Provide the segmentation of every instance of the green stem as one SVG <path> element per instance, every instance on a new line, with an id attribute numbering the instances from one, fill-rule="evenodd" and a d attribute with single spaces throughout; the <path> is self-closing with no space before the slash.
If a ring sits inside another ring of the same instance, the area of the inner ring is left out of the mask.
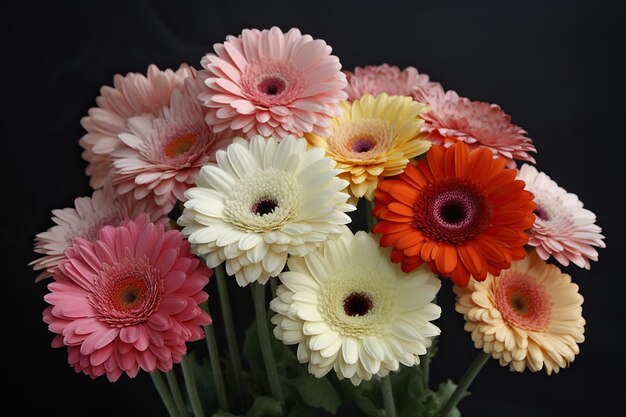
<path id="1" fill-rule="evenodd" d="M 166 373 L 167 381 L 173 396 L 174 401 L 181 417 L 187 417 L 187 410 L 181 393 L 176 375 L 174 369 L 170 370 L 172 371 Z"/>
<path id="2" fill-rule="evenodd" d="M 217 344 L 215 332 L 213 326 L 209 325 L 204 327 L 206 341 L 209 354 L 210 363 L 214 380 L 217 393 L 218 403 L 221 410 L 228 412 L 230 411 L 223 375 L 220 364 L 220 356 Z M 207 302 L 201 304 L 202 308 L 209 313 L 209 310 Z"/>
<path id="3" fill-rule="evenodd" d="M 270 280 L 271 295 L 272 299 L 276 298 L 276 293 L 278 285 L 278 278 L 276 277 L 270 277 L 269 282 Z"/>
<path id="4" fill-rule="evenodd" d="M 272 353 L 270 336 L 265 301 L 265 286 L 254 281 L 251 286 L 255 308 L 257 328 L 258 332 L 261 350 L 271 391 L 274 398 L 281 403 L 282 413 L 284 416 L 285 408 L 284 397 L 280 383 L 275 360 Z"/>
<path id="5" fill-rule="evenodd" d="M 396 417 L 397 415 L 396 410 L 392 388 L 390 376 L 389 375 L 381 379 L 381 387 L 385 412 L 385 417 Z"/>
<path id="6" fill-rule="evenodd" d="M 204 413 L 202 407 L 199 395 L 197 389 L 196 382 L 193 373 L 193 369 L 189 361 L 191 360 L 188 354 L 181 357 L 181 364 L 186 388 L 193 412 L 195 417 L 204 417 Z"/>
<path id="7" fill-rule="evenodd" d="M 365 199 L 366 217 L 367 231 L 371 232 L 371 231 L 373 227 L 376 223 L 376 219 L 374 217 L 371 213 L 374 207 L 374 203 L 364 198 Z"/>
<path id="8" fill-rule="evenodd" d="M 431 357 L 430 356 L 430 347 L 429 347 L 426 354 L 421 358 L 421 363 L 420 365 L 422 373 L 423 379 L 423 384 L 425 389 L 429 389 L 429 370 Z"/>
<path id="9" fill-rule="evenodd" d="M 150 373 L 153 383 L 163 402 L 167 410 L 170 417 L 180 417 L 177 411 L 176 406 L 174 402 L 167 386 L 159 370 L 154 371 Z"/>
<path id="10" fill-rule="evenodd" d="M 491 356 L 483 351 L 481 351 L 466 371 L 452 395 L 450 397 L 440 413 L 439 417 L 447 417 L 450 412 L 454 409 L 462 397 L 463 398 L 466 394 L 468 388 L 474 379 Z"/>
<path id="11" fill-rule="evenodd" d="M 242 365 L 239 350 L 239 346 L 236 335 L 231 305 L 226 278 L 226 274 L 223 263 L 217 267 L 214 270 L 217 281 L 218 291 L 224 324 L 227 343 L 230 355 L 231 364 L 233 368 L 234 380 L 240 404 L 243 408 L 243 410 L 247 410 L 249 406 L 249 402 L 247 394 L 244 388 Z"/>

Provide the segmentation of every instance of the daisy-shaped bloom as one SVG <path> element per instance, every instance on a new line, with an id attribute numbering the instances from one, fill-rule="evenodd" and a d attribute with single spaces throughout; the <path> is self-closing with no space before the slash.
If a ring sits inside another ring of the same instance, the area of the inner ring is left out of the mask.
<path id="1" fill-rule="evenodd" d="M 431 302 L 440 288 L 440 282 L 425 267 L 406 274 L 389 261 L 388 251 L 382 249 L 371 235 L 359 231 L 354 237 L 349 231 L 344 236 L 326 243 L 323 248 L 302 258 L 289 258 L 289 271 L 280 275 L 282 285 L 277 288 L 277 297 L 269 305 L 277 314 L 272 317 L 275 336 L 286 344 L 298 344 L 297 357 L 302 364 L 308 362 L 308 371 L 319 379 L 334 369 L 339 379 L 349 378 L 355 386 L 363 380 L 370 380 L 373 375 L 385 376 L 391 371 L 398 371 L 400 362 L 407 367 L 420 363 L 419 355 L 423 355 L 440 330 L 430 322 L 440 317 L 441 308 Z"/>
<path id="2" fill-rule="evenodd" d="M 341 102 L 343 112 L 340 117 L 333 119 L 331 135 L 327 137 L 311 134 L 306 135 L 308 141 L 312 145 L 326 150 L 326 154 L 337 162 L 337 167 L 342 171 L 339 177 L 349 182 L 350 202 L 355 204 L 360 196 L 372 201 L 379 177 L 398 175 L 404 170 L 410 159 L 427 151 L 431 145 L 419 131 L 424 121 L 418 118 L 419 113 L 425 110 L 426 106 L 408 97 L 381 95 L 374 97 L 368 94 L 353 102 Z"/>
<path id="3" fill-rule="evenodd" d="M 225 261 L 227 274 L 235 276 L 240 287 L 255 281 L 264 283 L 272 276 L 277 276 L 284 268 L 288 254 L 302 256 L 319 246 L 328 238 L 339 235 L 351 219 L 345 212 L 356 210 L 354 206 L 347 204 L 348 195 L 342 192 L 347 183 L 336 177 L 335 163 L 325 156 L 321 149 L 308 150 L 305 139 L 287 136 L 280 143 L 275 139 L 256 136 L 249 142 L 238 137 L 226 150 L 216 152 L 217 164 L 209 164 L 201 169 L 196 181 L 197 186 L 186 191 L 185 209 L 178 221 L 197 254 L 206 255 L 207 266 L 215 267 Z"/>
<path id="4" fill-rule="evenodd" d="M 99 230 L 95 243 L 77 237 L 72 247 L 66 251 L 66 260 L 60 262 L 54 281 L 48 285 L 50 292 L 43 298 L 51 305 L 43 313 L 44 320 L 55 335 L 53 347 L 67 347 L 70 365 L 78 372 L 82 372 L 94 378 L 105 374 L 110 381 L 116 381 L 124 371 L 129 377 L 135 377 L 140 369 L 150 372 L 156 369 L 166 372 L 186 353 L 186 342 L 201 339 L 204 333 L 201 326 L 211 324 L 211 317 L 198 306 L 209 297 L 203 289 L 212 273 L 189 252 L 189 245 L 177 230 L 165 231 L 163 226 L 149 223 L 142 217 L 119 227 L 106 226 Z"/>
<path id="5" fill-rule="evenodd" d="M 121 145 L 118 134 L 128 131 L 127 123 L 130 118 L 143 114 L 156 114 L 164 107 L 169 105 L 172 91 L 178 87 L 182 87 L 184 79 L 191 75 L 193 70 L 184 64 L 176 71 L 169 70 L 161 71 L 156 65 L 150 65 L 147 72 L 147 76 L 137 73 L 130 73 L 125 76 L 118 74 L 113 78 L 113 87 L 107 86 L 101 87 L 100 96 L 96 98 L 97 107 L 89 109 L 88 115 L 80 120 L 87 133 L 78 141 L 84 150 L 82 156 L 89 163 L 86 170 L 87 175 L 91 177 L 90 184 L 93 188 L 100 188 L 107 182 L 111 168 L 110 154 Z"/>
<path id="6" fill-rule="evenodd" d="M 207 88 L 199 97 L 209 109 L 206 121 L 217 133 L 229 128 L 235 131 L 241 131 L 249 138 L 257 134 L 281 138 L 290 133 L 301 135 L 304 131 L 326 134 L 331 117 L 340 113 L 338 102 L 345 99 L 346 76 L 341 72 L 341 65 L 338 58 L 331 54 L 332 48 L 322 40 L 314 39 L 294 28 L 285 34 L 276 26 L 268 30 L 246 29 L 237 37 L 229 36 L 224 43 L 214 45 L 215 54 L 210 53 L 202 58 L 201 64 L 206 70 L 203 75 Z"/>
<path id="7" fill-rule="evenodd" d="M 549 374 L 558 372 L 572 362 L 579 351 L 578 344 L 584 341 L 584 329 L 585 321 L 582 316 L 583 297 L 578 293 L 578 286 L 571 282 L 570 276 L 561 272 L 556 266 L 548 264 L 532 252 L 526 259 L 513 263 L 511 269 L 504 271 L 498 276 L 489 275 L 484 282 L 471 281 L 467 288 L 455 287 L 456 299 L 456 311 L 463 314 L 466 321 L 465 329 L 471 333 L 475 347 L 483 350 L 498 359 L 502 366 L 509 365 L 510 369 L 520 372 L 527 368 L 533 372 L 543 369 Z"/>
<path id="8" fill-rule="evenodd" d="M 524 258 L 526 254 L 524 247 L 528 240 L 525 230 L 532 226 L 534 219 L 533 211 L 535 207 L 532 194 L 524 189 L 524 182 L 515 179 L 517 170 L 505 169 L 505 160 L 501 158 L 494 159 L 487 149 L 477 148 L 470 152 L 464 143 L 459 142 L 451 147 L 433 146 L 424 160 L 418 161 L 417 165 L 409 165 L 400 176 L 380 182 L 375 194 L 375 208 L 372 213 L 381 220 L 372 228 L 375 233 L 383 234 L 379 243 L 385 247 L 394 247 L 391 255 L 393 262 L 401 262 L 403 271 L 412 271 L 424 262 L 428 263 L 432 271 L 446 277 L 450 277 L 457 285 L 466 286 L 471 274 L 476 280 L 483 281 L 489 273 L 497 276 L 502 269 L 508 269 L 512 261 Z"/>
<path id="9" fill-rule="evenodd" d="M 119 138 L 121 143 L 111 155 L 113 169 L 110 178 L 119 194 L 132 193 L 137 200 L 148 197 L 155 200 L 156 204 L 163 207 L 165 212 L 169 212 L 178 200 L 184 200 L 184 191 L 194 184 L 199 169 L 210 161 L 215 161 L 215 150 L 226 146 L 232 139 L 225 134 L 216 137 L 204 121 L 204 112 L 197 98 L 199 87 L 198 80 L 191 76 L 186 79 L 185 88 L 174 90 L 171 95 L 169 103 L 156 114 L 145 114 L 128 119 L 129 133 L 120 133 Z"/>
<path id="10" fill-rule="evenodd" d="M 169 220 L 160 207 L 156 206 L 152 200 L 145 199 L 139 201 L 130 196 L 118 196 L 109 185 L 102 189 L 94 191 L 91 197 L 79 197 L 74 200 L 74 207 L 53 210 L 52 221 L 57 224 L 46 231 L 36 235 L 34 252 L 45 255 L 29 263 L 35 271 L 41 271 L 37 277 L 36 282 L 52 276 L 56 272 L 58 262 L 65 258 L 64 251 L 72 246 L 74 239 L 78 237 L 90 241 L 95 239 L 97 231 L 105 225 L 118 226 L 144 213 L 149 221 L 166 224 Z"/>
<path id="11" fill-rule="evenodd" d="M 536 216 L 535 222 L 530 232 L 529 244 L 536 247 L 537 254 L 545 260 L 552 256 L 563 265 L 567 266 L 571 262 L 582 268 L 590 269 L 590 260 L 598 261 L 598 254 L 593 246 L 604 248 L 602 229 L 595 224 L 596 217 L 594 213 L 583 208 L 583 204 L 575 194 L 568 193 L 543 172 L 538 172 L 536 168 L 530 165 L 524 164 L 519 171 L 518 178 L 526 182 L 526 189 L 534 194 L 537 206 L 534 212 Z"/>
<path id="12" fill-rule="evenodd" d="M 464 97 L 460 97 L 454 90 L 444 91 L 440 84 L 428 89 L 419 89 L 416 99 L 430 105 L 429 111 L 421 115 L 425 122 L 421 130 L 428 133 L 427 139 L 431 140 L 434 144 L 449 146 L 457 141 L 461 141 L 473 147 L 483 147 L 489 149 L 496 156 L 505 158 L 509 168 L 515 167 L 514 159 L 535 162 L 534 158 L 527 152 L 537 152 L 531 140 L 525 136 L 526 132 L 521 128 L 511 123 L 510 118 L 498 105 L 484 102 L 474 102 Z"/>
<path id="13" fill-rule="evenodd" d="M 396 66 L 391 66 L 386 63 L 378 66 L 356 67 L 353 73 L 346 71 L 348 84 L 345 90 L 348 95 L 348 100 L 357 100 L 366 94 L 370 94 L 375 96 L 382 93 L 401 96 L 415 97 L 419 87 L 428 90 L 437 84 L 430 81 L 428 75 L 419 73 L 417 69 L 413 67 L 408 67 L 403 70 Z"/>

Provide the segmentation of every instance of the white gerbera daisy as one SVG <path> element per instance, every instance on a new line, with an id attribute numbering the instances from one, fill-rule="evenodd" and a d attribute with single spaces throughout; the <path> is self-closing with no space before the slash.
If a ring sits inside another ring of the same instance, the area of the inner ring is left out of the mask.
<path id="1" fill-rule="evenodd" d="M 355 386 L 363 380 L 370 380 L 373 375 L 385 376 L 391 371 L 398 371 L 400 363 L 410 367 L 420 362 L 419 356 L 424 354 L 440 330 L 430 322 L 441 315 L 440 307 L 431 303 L 440 287 L 440 282 L 427 268 L 420 268 L 408 274 L 403 273 L 398 265 L 390 262 L 388 250 L 382 248 L 371 234 L 359 231 L 355 236 L 348 232 L 336 240 L 329 240 L 321 249 L 301 258 L 289 258 L 289 271 L 279 275 L 283 284 L 277 288 L 277 296 L 269 306 L 277 313 L 273 318 L 275 336 L 286 344 L 298 344 L 297 357 L 302 364 L 308 362 L 308 372 L 319 378 L 334 369 L 340 379 L 349 378 Z"/>
<path id="2" fill-rule="evenodd" d="M 197 187 L 184 192 L 188 199 L 183 214 L 178 221 L 197 254 L 205 256 L 208 267 L 215 267 L 225 261 L 227 274 L 235 276 L 239 285 L 244 286 L 255 281 L 264 283 L 272 276 L 277 276 L 284 268 L 288 255 L 303 256 L 322 244 L 327 238 L 338 236 L 351 220 L 345 212 L 354 211 L 355 207 L 346 203 L 349 196 L 341 191 L 348 183 L 336 177 L 335 162 L 325 156 L 322 149 L 307 150 L 307 140 L 288 135 L 280 143 L 275 139 L 256 136 L 248 142 L 238 137 L 226 150 L 216 152 L 217 165 L 210 164 L 202 168 L 196 180 Z"/>
<path id="3" fill-rule="evenodd" d="M 551 255 L 560 263 L 566 267 L 571 262 L 582 268 L 590 269 L 590 260 L 598 261 L 598 253 L 594 247 L 604 248 L 602 229 L 595 224 L 596 218 L 594 213 L 584 208 L 576 195 L 568 192 L 562 188 L 547 175 L 529 164 L 525 164 L 519 169 L 518 178 L 526 183 L 525 189 L 533 193 L 537 206 L 535 210 L 536 219 L 531 230 L 528 245 L 535 246 L 538 256 L 546 261 Z"/>

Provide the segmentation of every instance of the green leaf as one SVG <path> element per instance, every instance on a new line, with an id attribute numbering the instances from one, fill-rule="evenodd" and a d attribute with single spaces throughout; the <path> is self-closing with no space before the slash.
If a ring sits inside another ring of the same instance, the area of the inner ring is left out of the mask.
<path id="1" fill-rule="evenodd" d="M 347 379 L 340 381 L 336 377 L 331 380 L 339 393 L 341 398 L 354 402 L 364 415 L 368 417 L 384 417 L 384 412 L 376 406 L 376 403 L 374 399 L 376 399 L 378 403 L 382 403 L 380 399 L 376 395 L 380 393 L 380 389 L 374 391 L 374 383 L 371 381 L 363 381 L 359 386 L 355 386 Z"/>
<path id="2" fill-rule="evenodd" d="M 282 411 L 280 402 L 273 398 L 269 397 L 261 396 L 256 396 L 254 402 L 252 406 L 246 415 L 246 417 L 279 417 L 282 415 Z"/>
<path id="3" fill-rule="evenodd" d="M 333 386 L 327 378 L 316 378 L 313 376 L 309 375 L 304 377 L 289 380 L 288 383 L 296 389 L 301 399 L 307 405 L 316 408 L 321 408 L 334 414 L 341 403 L 341 399 Z"/>
<path id="4" fill-rule="evenodd" d="M 452 395 L 458 386 L 450 380 L 448 380 L 445 382 L 440 384 L 435 396 L 440 404 L 439 407 L 441 409 Z M 461 414 L 458 408 L 455 407 L 449 414 L 448 417 L 461 417 Z M 467 391 L 460 399 L 470 395 Z"/>
<path id="5" fill-rule="evenodd" d="M 289 417 L 316 417 L 316 413 L 315 409 L 308 406 L 301 402 L 299 402 L 295 404 L 295 405 L 291 410 L 288 416 Z"/>
<path id="6" fill-rule="evenodd" d="M 218 409 L 218 403 L 215 384 L 210 363 L 207 359 L 203 359 L 201 363 L 193 352 L 189 352 L 187 355 L 192 359 L 189 362 L 192 367 L 193 376 L 196 382 L 198 394 L 204 410 L 214 411 Z M 184 384 L 181 384 L 181 389 L 185 395 L 186 393 Z"/>
<path id="7" fill-rule="evenodd" d="M 398 417 L 419 417 L 423 415 L 424 409 L 423 401 L 428 392 L 424 391 L 423 378 L 423 374 L 421 370 L 417 365 L 412 367 L 402 367 L 400 372 L 391 374 L 391 379 Z"/>

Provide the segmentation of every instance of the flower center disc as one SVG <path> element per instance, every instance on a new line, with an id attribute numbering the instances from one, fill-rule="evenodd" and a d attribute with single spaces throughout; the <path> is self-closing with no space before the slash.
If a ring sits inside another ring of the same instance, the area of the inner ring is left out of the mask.
<path id="1" fill-rule="evenodd" d="M 187 152 L 192 148 L 195 143 L 197 139 L 195 135 L 191 133 L 181 134 L 182 135 L 175 136 L 169 140 L 165 147 L 164 152 L 167 157 L 172 158 L 183 154 Z"/>
<path id="2" fill-rule="evenodd" d="M 262 198 L 253 204 L 251 211 L 256 215 L 261 216 L 266 215 L 271 213 L 278 207 L 278 203 L 274 199 L 268 198 Z"/>
<path id="3" fill-rule="evenodd" d="M 504 272 L 499 278 L 495 294 L 495 299 L 497 307 L 505 320 L 512 325 L 528 330 L 540 331 L 545 329 L 549 321 L 551 309 L 549 299 L 545 291 L 541 285 L 537 283 L 529 276 L 515 272 Z"/>
<path id="4" fill-rule="evenodd" d="M 432 239 L 457 244 L 473 239 L 487 229 L 491 216 L 491 207 L 487 198 L 476 185 L 467 181 L 456 179 L 448 179 L 432 183 L 423 191 L 416 203 L 415 212 L 415 225 Z"/>
<path id="5" fill-rule="evenodd" d="M 269 108 L 277 106 L 287 106 L 291 104 L 300 97 L 306 86 L 305 75 L 303 71 L 293 67 L 291 63 L 279 60 L 264 59 L 259 62 L 248 64 L 242 73 L 240 81 L 240 87 L 243 95 L 255 105 Z"/>
<path id="6" fill-rule="evenodd" d="M 284 80 L 278 77 L 268 77 L 260 82 L 257 87 L 260 93 L 270 96 L 278 95 L 283 92 L 286 88 L 286 84 Z"/>
<path id="7" fill-rule="evenodd" d="M 534 211 L 534 214 L 540 219 L 548 222 L 549 218 L 547 211 L 543 208 L 539 206 L 538 205 Z"/>
<path id="8" fill-rule="evenodd" d="M 376 145 L 376 141 L 374 139 L 367 137 L 363 138 L 357 139 L 352 142 L 351 147 L 353 152 L 360 153 L 368 152 L 373 149 Z"/>
<path id="9" fill-rule="evenodd" d="M 116 306 L 119 310 L 130 309 L 141 302 L 146 289 L 145 283 L 138 278 L 130 277 L 130 278 L 117 284 L 117 285 L 113 290 L 114 293 L 112 298 Z"/>
<path id="10" fill-rule="evenodd" d="M 367 294 L 359 292 L 353 292 L 346 297 L 343 301 L 343 307 L 345 314 L 352 317 L 355 316 L 363 316 L 367 314 L 372 310 L 373 306 L 372 300 Z"/>

